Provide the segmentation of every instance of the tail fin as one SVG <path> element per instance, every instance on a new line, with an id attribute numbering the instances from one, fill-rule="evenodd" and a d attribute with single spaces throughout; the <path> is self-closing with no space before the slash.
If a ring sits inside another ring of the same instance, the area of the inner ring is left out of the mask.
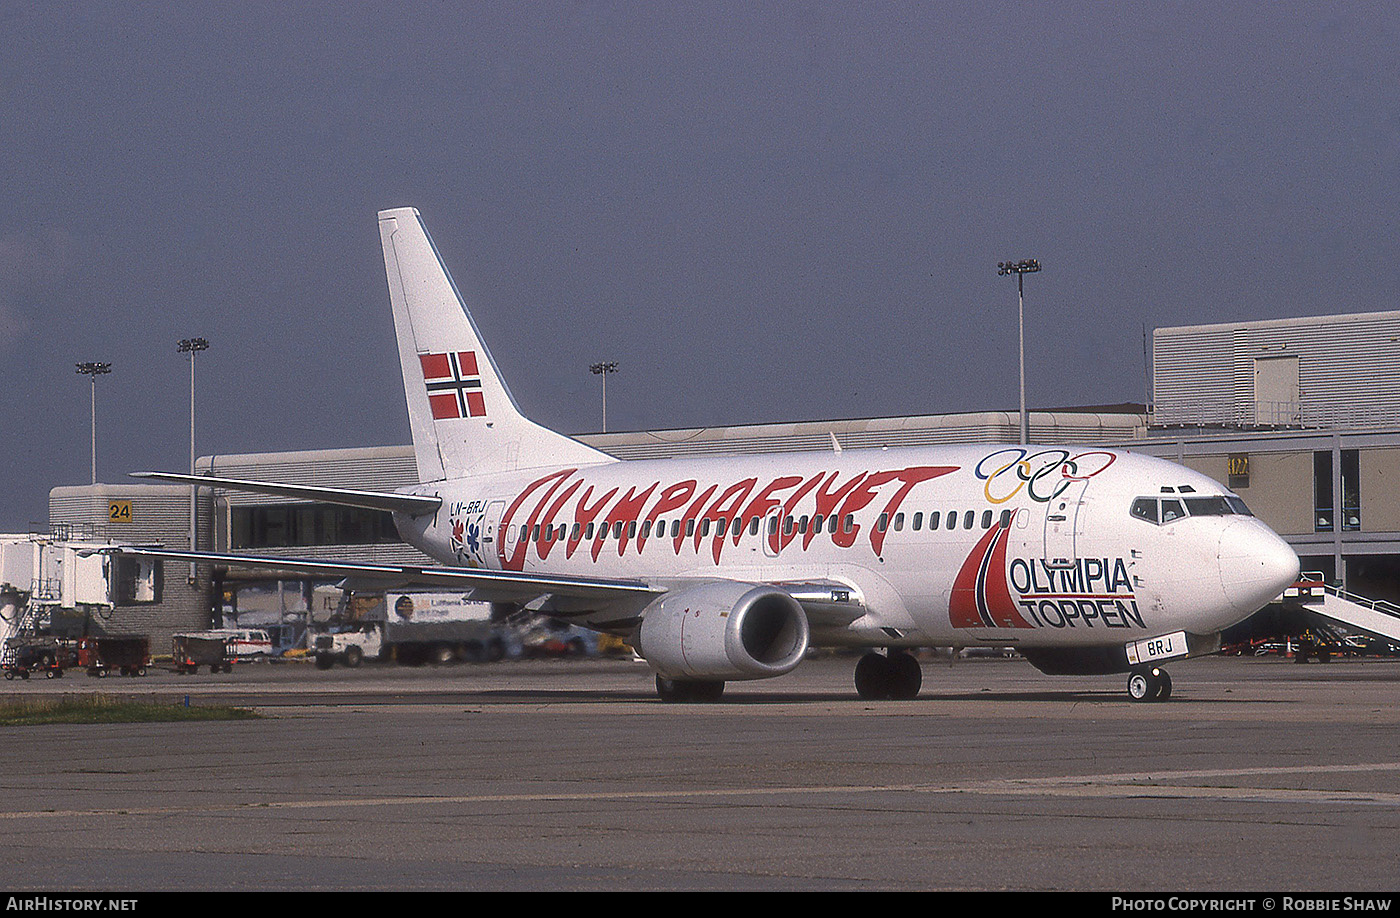
<path id="1" fill-rule="evenodd" d="M 616 460 L 583 444 L 533 423 L 521 413 L 492 359 L 416 209 L 402 208 L 379 212 L 379 224 L 419 478 L 425 482 L 461 476 L 561 464 L 593 464 Z"/>

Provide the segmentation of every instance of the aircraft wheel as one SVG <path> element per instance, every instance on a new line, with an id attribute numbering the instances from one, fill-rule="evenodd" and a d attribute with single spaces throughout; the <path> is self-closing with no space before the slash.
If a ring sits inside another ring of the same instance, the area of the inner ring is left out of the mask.
<path id="1" fill-rule="evenodd" d="M 1165 671 L 1154 667 L 1154 668 L 1135 671 L 1130 674 L 1128 681 L 1128 692 L 1133 701 L 1141 702 L 1163 701 L 1170 697 L 1172 685 L 1170 677 Z"/>
<path id="2" fill-rule="evenodd" d="M 907 700 L 917 697 L 922 683 L 921 667 L 914 655 L 901 651 L 891 651 L 888 655 L 872 652 L 863 655 L 857 664 L 855 672 L 855 684 L 859 697 L 868 700 Z"/>
<path id="3" fill-rule="evenodd" d="M 911 653 L 901 652 L 891 652 L 888 657 L 891 678 L 890 697 L 896 700 L 909 700 L 917 697 L 922 683 L 922 671 L 917 659 Z"/>
<path id="4" fill-rule="evenodd" d="M 724 692 L 725 682 L 719 680 L 693 683 L 691 689 L 691 700 L 696 702 L 709 703 L 714 703 L 720 700 Z"/>
<path id="5" fill-rule="evenodd" d="M 670 703 L 714 703 L 721 699 L 726 684 L 723 680 L 712 681 L 676 680 L 657 675 L 655 679 L 658 694 L 661 700 Z"/>
<path id="6" fill-rule="evenodd" d="M 885 687 L 888 681 L 886 674 L 888 669 L 887 658 L 879 653 L 871 652 L 863 655 L 857 663 L 854 675 L 855 687 L 860 698 L 868 700 L 877 700 L 886 698 Z"/>

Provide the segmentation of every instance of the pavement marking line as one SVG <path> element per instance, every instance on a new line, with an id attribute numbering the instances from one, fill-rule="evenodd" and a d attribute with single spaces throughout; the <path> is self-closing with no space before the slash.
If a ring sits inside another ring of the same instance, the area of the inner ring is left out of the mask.
<path id="1" fill-rule="evenodd" d="M 781 795 L 896 794 L 1081 797 L 1096 798 L 1209 799 L 1270 803 L 1310 803 L 1400 806 L 1400 793 L 1194 784 L 1170 784 L 1161 782 L 1274 776 L 1400 772 L 1400 762 L 1320 766 L 1271 766 L 1029 778 L 1013 778 L 948 785 L 915 784 L 796 786 L 661 790 L 392 796 L 255 802 L 214 805 L 203 802 L 198 805 L 0 812 L 0 820 L 195 814 L 457 804 L 701 800 Z"/>

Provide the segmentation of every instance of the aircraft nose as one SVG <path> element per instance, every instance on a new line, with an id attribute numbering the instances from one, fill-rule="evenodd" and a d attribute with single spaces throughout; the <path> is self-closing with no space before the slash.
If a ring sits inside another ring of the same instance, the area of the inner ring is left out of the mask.
<path id="1" fill-rule="evenodd" d="M 1222 582 L 1226 598 L 1234 609 L 1242 615 L 1252 614 L 1281 595 L 1285 588 L 1296 581 L 1299 575 L 1300 563 L 1295 551 L 1282 539 L 1265 525 L 1254 519 L 1235 519 L 1222 530 L 1219 553 Z"/>

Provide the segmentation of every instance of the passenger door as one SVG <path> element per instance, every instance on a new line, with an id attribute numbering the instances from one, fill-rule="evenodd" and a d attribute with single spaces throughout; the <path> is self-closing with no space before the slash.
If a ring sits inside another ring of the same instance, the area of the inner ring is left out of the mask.
<path id="1" fill-rule="evenodd" d="M 1088 479 L 1072 479 L 1064 490 L 1046 504 L 1043 540 L 1043 556 L 1045 563 L 1053 567 L 1072 567 L 1077 556 L 1077 545 L 1081 516 Z"/>

